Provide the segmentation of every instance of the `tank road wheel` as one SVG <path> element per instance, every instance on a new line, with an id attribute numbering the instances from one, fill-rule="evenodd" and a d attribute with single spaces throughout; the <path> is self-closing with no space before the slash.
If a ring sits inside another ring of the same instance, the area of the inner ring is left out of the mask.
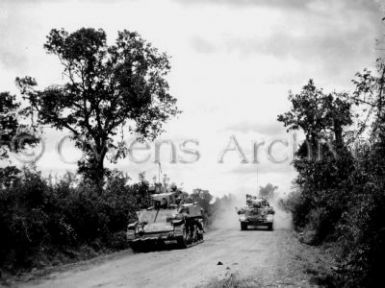
<path id="1" fill-rule="evenodd" d="M 183 231 L 182 236 L 180 236 L 177 240 L 178 246 L 182 248 L 186 248 L 188 243 L 188 234 L 185 224 L 183 227 Z"/>
<path id="2" fill-rule="evenodd" d="M 245 222 L 241 222 L 240 225 L 241 225 L 241 229 L 242 231 L 247 230 L 247 223 Z"/>

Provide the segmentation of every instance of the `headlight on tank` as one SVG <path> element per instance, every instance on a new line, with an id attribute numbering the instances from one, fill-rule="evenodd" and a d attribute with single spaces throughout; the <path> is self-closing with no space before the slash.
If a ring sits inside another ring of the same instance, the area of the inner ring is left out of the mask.
<path id="1" fill-rule="evenodd" d="M 272 214 L 268 214 L 266 217 L 266 220 L 269 222 L 273 222 L 274 216 Z"/>

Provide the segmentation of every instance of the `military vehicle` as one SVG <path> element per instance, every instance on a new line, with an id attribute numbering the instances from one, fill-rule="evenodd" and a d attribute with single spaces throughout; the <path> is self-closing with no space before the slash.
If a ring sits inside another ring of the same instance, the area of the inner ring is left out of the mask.
<path id="1" fill-rule="evenodd" d="M 199 205 L 195 203 L 189 203 L 182 192 L 178 191 L 160 193 L 151 195 L 152 205 L 150 208 L 137 211 L 137 221 L 129 224 L 127 230 L 127 238 L 130 245 L 134 250 L 141 250 L 150 248 L 162 244 L 176 243 L 179 246 L 185 248 L 199 242 L 203 241 L 204 228 L 203 223 L 204 218 L 203 211 Z"/>
<path id="2" fill-rule="evenodd" d="M 265 226 L 272 231 L 274 227 L 274 216 L 275 212 L 266 199 L 259 197 L 246 194 L 246 206 L 238 210 L 237 212 L 239 216 L 240 226 L 241 230 L 247 230 L 249 225 L 258 226 Z"/>

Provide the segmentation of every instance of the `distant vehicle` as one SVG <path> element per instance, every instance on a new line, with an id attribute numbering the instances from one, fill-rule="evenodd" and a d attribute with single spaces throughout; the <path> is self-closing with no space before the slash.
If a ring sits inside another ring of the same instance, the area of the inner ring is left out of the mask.
<path id="1" fill-rule="evenodd" d="M 161 244 L 175 243 L 184 248 L 203 241 L 204 226 L 203 222 L 204 218 L 202 208 L 196 203 L 187 203 L 182 192 L 178 191 L 155 194 L 151 195 L 153 205 L 150 208 L 137 211 L 137 221 L 129 224 L 127 230 L 127 239 L 133 250 L 141 250 Z"/>
<path id="2" fill-rule="evenodd" d="M 247 230 L 249 225 L 258 226 L 266 226 L 271 232 L 274 228 L 274 216 L 275 212 L 273 208 L 272 208 L 267 200 L 260 197 L 253 196 L 246 194 L 246 206 L 238 210 L 237 212 L 239 216 L 240 226 L 241 230 Z"/>

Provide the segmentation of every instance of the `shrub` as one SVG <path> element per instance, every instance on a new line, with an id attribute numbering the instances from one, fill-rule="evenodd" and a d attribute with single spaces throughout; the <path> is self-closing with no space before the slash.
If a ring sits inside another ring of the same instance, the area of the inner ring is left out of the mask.
<path id="1" fill-rule="evenodd" d="M 101 195 L 91 182 L 76 179 L 74 175 L 68 174 L 53 185 L 52 180 L 43 178 L 40 173 L 33 169 L 25 169 L 15 176 L 12 185 L 0 187 L 0 229 L 2 233 L 0 240 L 0 266 L 10 271 L 17 269 L 37 266 L 46 261 L 57 262 L 54 257 L 48 257 L 48 255 L 67 255 L 71 258 L 76 258 L 78 253 L 73 252 L 88 246 L 93 251 L 108 249 L 122 249 L 127 247 L 125 236 L 126 226 L 130 219 L 135 216 L 135 210 L 145 205 L 142 198 L 144 191 L 148 191 L 148 184 L 144 181 L 129 186 L 127 176 L 115 171 L 109 176 L 104 190 Z"/>

